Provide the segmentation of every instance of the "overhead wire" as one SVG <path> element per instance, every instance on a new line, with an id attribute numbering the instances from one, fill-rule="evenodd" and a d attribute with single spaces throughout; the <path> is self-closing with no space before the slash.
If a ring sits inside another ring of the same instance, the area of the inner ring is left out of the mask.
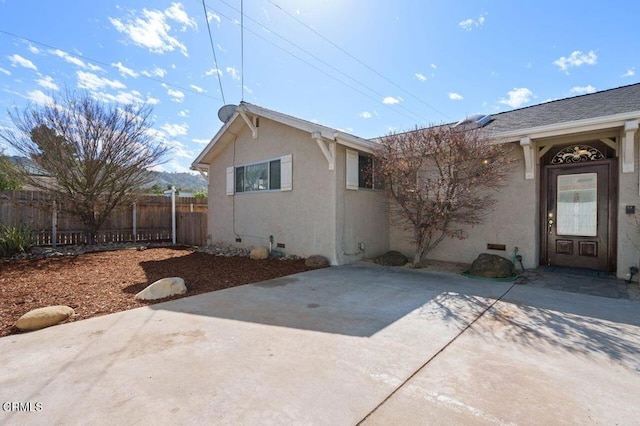
<path id="1" fill-rule="evenodd" d="M 306 28 L 327 42 L 358 63 L 408 95 L 422 104 L 446 118 L 452 119 L 444 113 L 428 103 L 416 96 L 411 92 L 405 89 L 384 75 L 337 44 L 306 23 L 301 20 L 296 16 L 288 11 L 272 0 L 268 0 L 268 2 Z"/>
<path id="2" fill-rule="evenodd" d="M 214 45 L 206 7 L 205 0 L 202 0 L 202 4 L 204 11 L 204 16 L 208 30 L 209 38 L 210 43 L 214 59 L 215 68 L 221 94 L 222 98 L 223 104 L 226 104 L 220 73 Z"/>
<path id="3" fill-rule="evenodd" d="M 117 69 L 117 67 L 107 62 L 76 53 L 72 53 L 68 51 L 55 46 L 26 37 L 15 34 L 4 30 L 0 30 L 0 34 L 8 36 L 50 49 L 56 50 L 64 53 L 70 56 L 80 58 L 88 62 L 101 65 L 108 67 Z M 172 83 L 150 76 L 142 74 L 138 74 L 139 77 L 159 83 L 164 86 L 168 86 L 212 99 L 220 101 L 220 98 L 203 93 L 199 91 Z"/>
<path id="4" fill-rule="evenodd" d="M 264 30 L 274 35 L 313 58 L 324 65 L 354 82 L 380 97 L 386 97 L 382 93 L 364 84 L 359 80 L 350 76 L 324 60 L 269 28 L 268 28 L 258 21 L 247 15 L 246 18 L 260 26 Z M 376 98 L 329 73 L 315 65 L 250 29 L 245 27 L 245 30 L 250 33 L 284 52 L 334 80 L 378 103 L 380 99 Z M 407 108 L 403 105 L 396 105 L 386 104 L 384 105 L 392 109 L 397 113 L 413 121 L 423 119 L 423 117 Z M 206 6 L 220 16 L 232 22 L 235 20 L 210 6 Z M 241 12 L 237 8 L 223 0 L 220 1 L 225 4 L 237 12 Z M 413 116 L 410 116 L 395 109 L 400 108 Z"/>

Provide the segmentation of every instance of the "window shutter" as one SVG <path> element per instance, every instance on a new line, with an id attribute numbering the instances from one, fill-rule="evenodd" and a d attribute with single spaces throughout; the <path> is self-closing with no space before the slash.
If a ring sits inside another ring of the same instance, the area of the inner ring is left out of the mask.
<path id="1" fill-rule="evenodd" d="M 357 151 L 347 150 L 346 153 L 346 189 L 358 190 L 358 186 L 359 182 L 358 177 L 358 163 L 359 157 Z"/>
<path id="2" fill-rule="evenodd" d="M 287 155 L 280 158 L 280 162 L 281 170 L 281 191 L 292 191 L 292 155 Z"/>
<path id="3" fill-rule="evenodd" d="M 233 195 L 234 193 L 234 167 L 227 167 L 226 172 L 226 195 Z"/>

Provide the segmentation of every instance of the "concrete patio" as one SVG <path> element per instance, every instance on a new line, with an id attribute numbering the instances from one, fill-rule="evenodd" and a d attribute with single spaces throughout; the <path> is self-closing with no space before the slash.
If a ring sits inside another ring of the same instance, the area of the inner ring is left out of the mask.
<path id="1" fill-rule="evenodd" d="M 1 424 L 325 424 L 329 425 L 382 424 L 636 424 L 640 414 L 640 303 L 628 300 L 600 297 L 517 284 L 475 280 L 452 274 L 425 272 L 361 264 L 318 270 L 96 318 L 0 339 L 0 396 L 4 404 L 0 416 Z M 22 403 L 30 412 L 5 403 Z"/>

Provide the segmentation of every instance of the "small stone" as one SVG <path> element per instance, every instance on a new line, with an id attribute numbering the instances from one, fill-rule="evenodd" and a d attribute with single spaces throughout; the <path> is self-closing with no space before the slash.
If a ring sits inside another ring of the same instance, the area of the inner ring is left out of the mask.
<path id="1" fill-rule="evenodd" d="M 330 266 L 330 263 L 328 259 L 323 256 L 319 255 L 313 255 L 308 257 L 305 261 L 305 266 L 306 266 L 313 269 L 325 268 Z"/>
<path id="2" fill-rule="evenodd" d="M 153 283 L 137 294 L 135 295 L 135 299 L 142 300 L 155 300 L 164 298 L 175 295 L 184 294 L 188 291 L 183 278 L 177 277 L 170 277 L 161 279 Z"/>
<path id="3" fill-rule="evenodd" d="M 67 306 L 57 305 L 34 309 L 21 316 L 16 323 L 16 327 L 21 330 L 28 331 L 41 329 L 50 326 L 55 325 L 67 319 L 74 314 L 74 310 Z"/>
<path id="4" fill-rule="evenodd" d="M 408 258 L 401 253 L 397 251 L 389 251 L 384 254 L 374 259 L 375 263 L 385 266 L 403 266 L 408 263 Z"/>
<path id="5" fill-rule="evenodd" d="M 497 255 L 485 253 L 482 253 L 476 258 L 472 264 L 469 274 L 488 278 L 504 278 L 511 277 L 515 271 L 515 265 L 509 260 Z"/>
<path id="6" fill-rule="evenodd" d="M 268 248 L 264 247 L 259 247 L 251 250 L 249 257 L 254 260 L 260 260 L 267 259 L 269 256 L 269 252 Z"/>

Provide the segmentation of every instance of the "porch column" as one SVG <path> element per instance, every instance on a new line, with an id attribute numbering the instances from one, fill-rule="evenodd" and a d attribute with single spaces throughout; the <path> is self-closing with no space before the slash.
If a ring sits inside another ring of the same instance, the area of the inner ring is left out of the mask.
<path id="1" fill-rule="evenodd" d="M 634 173 L 634 147 L 635 133 L 639 126 L 638 120 L 634 120 L 632 121 L 627 121 L 624 128 L 625 134 L 623 141 L 622 148 L 622 173 Z"/>
<path id="2" fill-rule="evenodd" d="M 520 144 L 523 149 L 524 154 L 525 166 L 525 180 L 531 180 L 535 178 L 535 169 L 536 159 L 534 147 L 533 142 L 530 137 L 525 137 L 520 139 Z"/>

